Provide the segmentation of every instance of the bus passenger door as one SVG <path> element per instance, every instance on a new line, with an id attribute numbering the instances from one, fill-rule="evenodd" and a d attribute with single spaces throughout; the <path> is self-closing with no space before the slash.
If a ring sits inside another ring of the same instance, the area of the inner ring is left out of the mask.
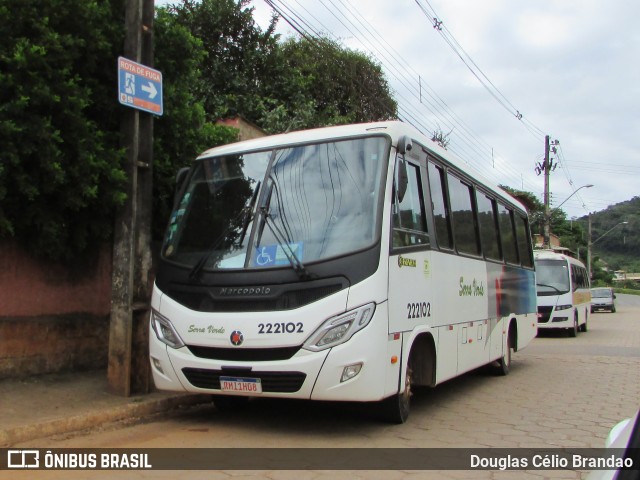
<path id="1" fill-rule="evenodd" d="M 407 187 L 401 199 L 397 194 L 398 188 L 394 188 L 395 196 L 392 200 L 391 251 L 389 257 L 389 333 L 409 332 L 419 325 L 428 323 L 431 316 L 431 278 L 429 240 L 424 204 L 424 163 L 417 158 L 410 158 L 408 153 L 405 162 Z M 403 160 L 398 159 L 396 163 L 396 186 L 398 183 L 398 171 Z"/>

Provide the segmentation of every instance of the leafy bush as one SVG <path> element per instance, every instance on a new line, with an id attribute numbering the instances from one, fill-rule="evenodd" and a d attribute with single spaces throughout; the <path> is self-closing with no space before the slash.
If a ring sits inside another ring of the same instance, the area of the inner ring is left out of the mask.
<path id="1" fill-rule="evenodd" d="M 122 168 L 123 153 L 119 148 L 117 104 L 115 98 L 113 73 L 118 49 L 123 40 L 121 11 L 108 3 L 82 0 L 0 0 L 0 39 L 0 143 L 2 147 L 0 177 L 0 237 L 13 237 L 37 255 L 53 259 L 70 259 L 97 243 L 110 238 L 113 209 L 125 201 L 122 186 L 125 179 Z"/>

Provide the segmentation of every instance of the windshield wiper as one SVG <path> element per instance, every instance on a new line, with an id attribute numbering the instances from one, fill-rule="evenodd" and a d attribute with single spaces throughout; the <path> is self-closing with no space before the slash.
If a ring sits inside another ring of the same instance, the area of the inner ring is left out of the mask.
<path id="1" fill-rule="evenodd" d="M 286 240 L 283 233 L 276 224 L 269 221 L 268 220 L 273 217 L 268 211 L 266 206 L 262 206 L 259 211 L 263 219 L 263 227 L 267 226 L 276 240 L 281 246 L 286 257 L 295 272 L 299 277 L 302 280 L 310 279 L 312 277 L 291 246 Z M 259 242 L 257 242 L 255 247 L 259 247 Z"/>
<path id="2" fill-rule="evenodd" d="M 258 193 L 261 183 L 259 180 L 256 186 L 252 197 L 249 204 L 246 208 L 248 208 L 248 211 L 243 222 L 241 234 L 238 243 L 241 247 L 247 232 L 248 227 L 251 222 L 253 218 L 252 211 L 254 206 L 257 199 Z"/>
<path id="3" fill-rule="evenodd" d="M 536 286 L 541 286 L 551 288 L 555 290 L 559 293 L 562 293 L 561 290 L 556 287 L 552 285 L 544 284 L 540 283 L 536 283 Z"/>
<path id="4" fill-rule="evenodd" d="M 265 196 L 264 196 L 258 211 L 262 218 L 262 222 L 259 227 L 256 239 L 256 248 L 260 246 L 260 241 L 265 226 L 267 226 L 276 240 L 280 245 L 287 259 L 298 276 L 302 280 L 313 278 L 293 249 L 288 241 L 286 241 L 286 236 L 275 223 L 268 220 L 274 218 L 269 212 L 271 197 L 277 189 L 276 183 L 271 174 L 268 178 L 270 182 Z"/>

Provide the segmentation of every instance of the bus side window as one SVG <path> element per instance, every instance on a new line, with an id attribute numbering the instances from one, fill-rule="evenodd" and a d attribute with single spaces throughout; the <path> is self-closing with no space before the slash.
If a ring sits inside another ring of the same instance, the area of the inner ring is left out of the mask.
<path id="1" fill-rule="evenodd" d="M 407 176 L 408 182 L 406 192 L 401 202 L 394 198 L 393 232 L 392 241 L 394 248 L 421 245 L 425 245 L 429 243 L 429 239 L 424 208 L 424 196 L 420 176 L 419 167 L 407 162 Z"/>
<path id="2" fill-rule="evenodd" d="M 523 217 L 519 215 L 515 215 L 516 221 L 516 227 L 517 241 L 521 265 L 527 267 L 532 267 L 533 265 L 532 252 L 530 247 L 529 236 L 527 225 L 527 220 Z"/>
<path id="3" fill-rule="evenodd" d="M 512 264 L 518 264 L 518 256 L 515 232 L 513 224 L 511 210 L 499 203 L 498 209 L 500 230 L 501 242 L 505 261 Z"/>
<path id="4" fill-rule="evenodd" d="M 450 249 L 453 247 L 452 240 L 451 230 L 449 222 L 450 218 L 445 196 L 446 190 L 444 184 L 444 170 L 430 161 L 428 162 L 429 183 L 431 194 L 433 221 L 435 226 L 437 242 L 439 247 Z"/>
<path id="5" fill-rule="evenodd" d="M 482 248 L 486 258 L 497 260 L 501 260 L 501 256 L 499 243 L 495 201 L 480 191 L 476 189 L 476 200 L 478 208 L 478 218 L 480 230 Z"/>
<path id="6" fill-rule="evenodd" d="M 450 205 L 452 212 L 453 228 L 456 249 L 460 252 L 475 255 L 479 255 L 480 252 L 472 201 L 473 191 L 472 187 L 464 182 L 449 171 L 447 177 L 448 181 Z"/>

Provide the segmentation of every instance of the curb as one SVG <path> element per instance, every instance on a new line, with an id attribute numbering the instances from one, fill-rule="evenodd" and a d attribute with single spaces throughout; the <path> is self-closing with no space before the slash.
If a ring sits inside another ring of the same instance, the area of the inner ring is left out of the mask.
<path id="1" fill-rule="evenodd" d="M 18 443 L 25 442 L 60 434 L 71 433 L 95 428 L 99 426 L 124 420 L 149 416 L 158 413 L 171 411 L 183 406 L 191 406 L 211 402 L 210 396 L 199 394 L 184 394 L 176 396 L 133 403 L 107 408 L 73 416 L 16 427 L 0 431 L 0 447 L 10 447 Z"/>

